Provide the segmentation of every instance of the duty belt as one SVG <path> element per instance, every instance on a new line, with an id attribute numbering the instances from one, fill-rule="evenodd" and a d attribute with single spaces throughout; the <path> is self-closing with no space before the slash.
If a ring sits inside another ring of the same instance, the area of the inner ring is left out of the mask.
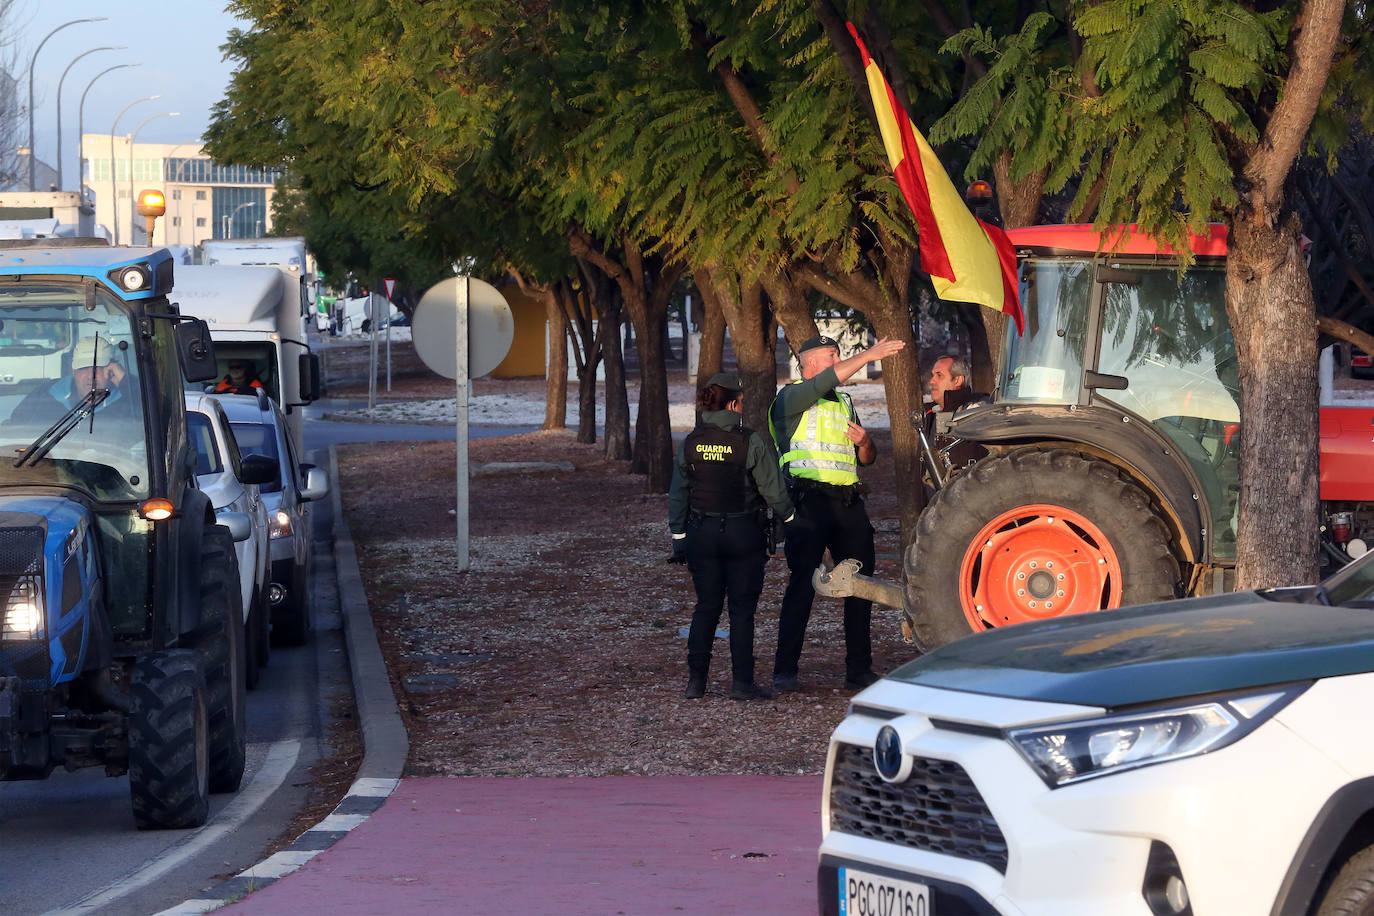
<path id="1" fill-rule="evenodd" d="M 805 478 L 788 478 L 787 485 L 790 494 L 803 495 L 811 493 L 817 493 L 843 502 L 847 504 L 855 499 L 860 498 L 867 494 L 868 488 L 862 482 L 850 485 L 832 484 Z"/>
<path id="2" fill-rule="evenodd" d="M 689 516 L 693 516 L 701 518 L 723 519 L 749 517 L 756 515 L 759 510 L 752 510 L 737 512 L 721 513 L 700 511 L 695 509 L 689 509 Z"/>

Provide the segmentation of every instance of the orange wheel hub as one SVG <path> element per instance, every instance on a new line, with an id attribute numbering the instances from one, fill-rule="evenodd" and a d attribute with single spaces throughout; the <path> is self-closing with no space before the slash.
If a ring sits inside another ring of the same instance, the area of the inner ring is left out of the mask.
<path id="1" fill-rule="evenodd" d="M 1115 607 L 1121 600 L 1121 567 L 1115 551 L 1097 526 L 1076 512 L 1054 505 L 1029 505 L 1006 511 L 989 522 L 966 548 L 961 566 L 960 597 L 966 618 L 974 632 L 1005 625 Z"/>

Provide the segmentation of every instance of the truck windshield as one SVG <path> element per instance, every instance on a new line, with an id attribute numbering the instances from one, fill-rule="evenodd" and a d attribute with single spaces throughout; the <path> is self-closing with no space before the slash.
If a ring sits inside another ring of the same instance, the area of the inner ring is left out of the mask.
<path id="1" fill-rule="evenodd" d="M 76 487 L 105 502 L 147 498 L 150 484 L 143 402 L 132 324 L 128 311 L 116 298 L 97 286 L 89 303 L 85 285 L 29 284 L 0 288 L 0 419 L 0 485 L 47 483 Z M 60 438 L 48 437 L 51 448 L 41 457 L 25 454 L 29 447 L 93 391 L 108 392 L 91 400 L 99 405 Z"/>
<path id="2" fill-rule="evenodd" d="M 1093 273 L 1091 261 L 1028 257 L 1022 260 L 1020 267 L 1020 297 L 1025 320 L 1024 334 L 1019 336 L 1011 328 L 1006 341 L 1007 351 L 1002 367 L 997 400 L 1002 401 L 1069 404 L 1078 403 L 1082 374 L 1088 313 L 1091 301 Z"/>

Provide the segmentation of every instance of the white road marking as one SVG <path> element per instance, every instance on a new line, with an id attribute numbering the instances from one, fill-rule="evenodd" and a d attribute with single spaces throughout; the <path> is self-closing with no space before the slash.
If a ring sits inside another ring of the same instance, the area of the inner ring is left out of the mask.
<path id="1" fill-rule="evenodd" d="M 275 742 L 268 748 L 264 762 L 247 786 L 243 787 L 211 822 L 187 835 L 186 841 L 148 862 L 131 874 L 63 909 L 50 911 L 43 916 L 73 916 L 92 912 L 150 884 L 217 842 L 252 816 L 284 782 L 298 759 L 301 745 L 299 740 Z"/>

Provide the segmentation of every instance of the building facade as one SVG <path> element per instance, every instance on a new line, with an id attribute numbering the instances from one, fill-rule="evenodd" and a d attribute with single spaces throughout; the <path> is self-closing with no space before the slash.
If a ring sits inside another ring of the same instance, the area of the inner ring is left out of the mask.
<path id="1" fill-rule="evenodd" d="M 108 227 L 117 244 L 195 247 L 206 239 L 255 238 L 266 235 L 272 228 L 271 205 L 280 170 L 221 165 L 206 157 L 197 141 L 178 144 L 130 143 L 127 137 L 85 133 L 82 138 L 82 190 L 94 207 L 96 222 Z M 165 193 L 167 213 L 156 222 L 152 240 L 147 237 L 146 220 L 135 212 L 139 192 L 152 189 Z"/>

